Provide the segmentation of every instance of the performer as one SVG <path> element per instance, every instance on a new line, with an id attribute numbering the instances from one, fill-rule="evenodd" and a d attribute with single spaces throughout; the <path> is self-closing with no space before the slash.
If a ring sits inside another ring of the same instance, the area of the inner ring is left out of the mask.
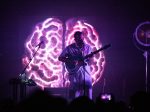
<path id="1" fill-rule="evenodd" d="M 74 94 L 73 98 L 74 98 L 85 95 L 92 99 L 92 81 L 90 68 L 89 63 L 90 65 L 90 59 L 84 59 L 84 56 L 91 53 L 91 47 L 87 44 L 85 44 L 83 40 L 84 40 L 85 37 L 83 32 L 77 31 L 74 33 L 74 37 L 75 43 L 73 43 L 69 45 L 63 50 L 58 59 L 66 64 L 65 65 L 65 66 L 68 72 L 70 83 L 70 92 L 71 90 Z"/>

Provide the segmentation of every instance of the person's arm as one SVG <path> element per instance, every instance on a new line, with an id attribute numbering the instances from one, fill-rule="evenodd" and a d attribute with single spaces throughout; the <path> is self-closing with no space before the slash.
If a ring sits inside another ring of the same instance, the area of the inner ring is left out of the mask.
<path id="1" fill-rule="evenodd" d="M 59 61 L 64 62 L 70 62 L 71 59 L 69 57 L 67 48 L 65 48 L 62 52 L 58 58 Z"/>
<path id="2" fill-rule="evenodd" d="M 72 63 L 73 62 L 72 58 L 67 55 L 65 56 L 59 56 L 58 60 L 62 62 L 68 63 Z"/>
<path id="3" fill-rule="evenodd" d="M 63 56 L 59 56 L 58 59 L 59 61 L 66 62 L 68 60 L 67 57 Z"/>

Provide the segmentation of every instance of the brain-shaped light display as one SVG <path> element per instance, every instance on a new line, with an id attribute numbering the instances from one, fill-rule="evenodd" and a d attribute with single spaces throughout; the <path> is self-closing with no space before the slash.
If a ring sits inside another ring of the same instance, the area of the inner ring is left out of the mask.
<path id="1" fill-rule="evenodd" d="M 44 21 L 45 22 L 38 23 L 33 31 L 33 32 L 28 38 L 25 44 L 26 51 L 27 51 L 26 55 L 22 60 L 24 65 L 27 65 L 31 59 L 31 61 L 29 65 L 26 70 L 26 74 L 29 79 L 33 79 L 36 83 L 38 85 L 43 88 L 46 87 L 64 87 L 68 86 L 69 82 L 67 75 L 68 76 L 66 69 L 64 69 L 64 64 L 63 66 L 62 62 L 58 61 L 58 57 L 62 51 L 63 48 L 68 45 L 74 42 L 73 36 L 75 31 L 82 31 L 84 32 L 86 36 L 84 41 L 91 46 L 93 51 L 94 51 L 102 47 L 99 37 L 96 31 L 93 26 L 82 20 L 76 19 L 70 19 L 66 22 L 65 27 L 64 27 L 62 22 L 58 19 L 54 18 L 49 18 Z M 92 58 L 92 62 L 90 66 L 91 67 L 92 81 L 93 86 L 101 77 L 104 69 L 105 61 L 104 53 L 101 51 L 93 56 Z"/>

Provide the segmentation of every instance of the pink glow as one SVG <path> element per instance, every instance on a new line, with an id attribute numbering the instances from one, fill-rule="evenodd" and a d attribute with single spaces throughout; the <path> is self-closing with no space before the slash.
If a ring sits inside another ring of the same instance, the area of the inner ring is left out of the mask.
<path id="1" fill-rule="evenodd" d="M 58 61 L 58 57 L 62 50 L 63 31 L 64 31 L 63 27 L 63 23 L 58 19 L 54 18 L 48 18 L 43 22 L 36 25 L 34 30 L 32 34 L 28 37 L 28 39 L 25 44 L 25 47 L 29 55 L 26 55 L 22 60 L 22 61 L 24 65 L 28 64 L 28 63 L 33 56 L 35 51 L 39 49 L 37 53 L 31 62 L 26 71 L 28 77 L 33 79 L 36 83 L 38 85 L 43 88 L 46 87 L 62 87 L 67 86 L 69 85 L 69 81 L 67 78 L 67 72 L 64 73 L 65 85 L 63 85 L 63 77 L 62 73 L 63 69 L 62 62 Z M 77 31 L 84 31 L 87 37 L 84 41 L 88 44 L 92 46 L 93 50 L 93 51 L 97 49 L 102 47 L 102 45 L 100 42 L 98 34 L 94 28 L 94 27 L 84 21 L 71 19 L 66 22 L 65 41 L 65 46 L 66 46 L 70 44 L 74 41 L 73 36 L 74 32 Z M 92 77 L 93 85 L 101 78 L 104 68 L 105 62 L 105 58 L 103 52 L 100 52 L 92 58 L 91 71 L 92 69 Z M 42 40 L 44 44 L 41 44 L 40 49 L 38 45 Z"/>
<path id="2" fill-rule="evenodd" d="M 89 24 L 81 20 L 74 21 L 76 20 L 73 19 L 71 19 L 66 22 L 66 27 L 67 29 L 65 34 L 66 36 L 66 42 L 65 44 L 66 46 L 74 42 L 73 36 L 74 32 L 78 31 L 82 31 L 86 34 L 87 38 L 84 38 L 85 43 L 89 44 L 92 48 L 92 51 L 96 51 L 94 50 L 98 49 L 102 47 L 102 45 L 99 38 L 98 34 L 92 25 Z M 95 55 L 92 59 L 91 68 L 92 74 L 91 72 L 92 76 L 92 82 L 93 86 L 97 81 L 99 81 L 102 75 L 104 69 L 105 61 L 104 53 L 103 52 L 99 52 L 99 53 Z M 67 72 L 65 72 L 66 77 L 67 76 Z"/>

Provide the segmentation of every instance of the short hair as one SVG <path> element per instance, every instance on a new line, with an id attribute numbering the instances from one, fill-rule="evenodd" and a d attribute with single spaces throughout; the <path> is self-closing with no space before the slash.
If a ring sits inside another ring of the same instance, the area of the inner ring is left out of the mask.
<path id="1" fill-rule="evenodd" d="M 75 39 L 77 37 L 81 37 L 82 32 L 80 31 L 76 31 L 74 34 Z"/>

